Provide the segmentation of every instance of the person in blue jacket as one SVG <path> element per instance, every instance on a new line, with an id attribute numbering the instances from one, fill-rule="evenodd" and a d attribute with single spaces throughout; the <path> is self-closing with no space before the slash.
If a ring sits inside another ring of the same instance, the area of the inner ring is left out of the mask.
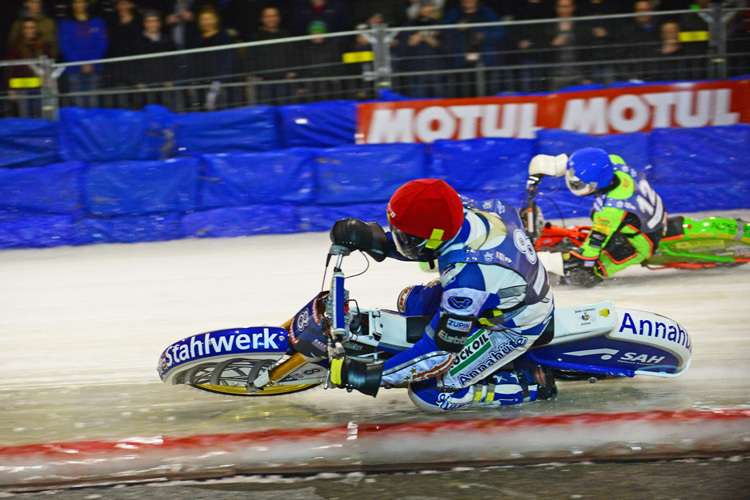
<path id="1" fill-rule="evenodd" d="M 87 0 L 70 0 L 70 16 L 60 21 L 58 33 L 60 51 L 65 62 L 92 61 L 104 58 L 108 47 L 108 38 L 105 22 L 100 18 L 92 18 L 89 13 L 89 4 Z M 71 92 L 87 92 L 96 91 L 100 86 L 100 80 L 101 66 L 97 64 L 84 64 L 65 68 L 65 73 Z M 96 105 L 96 96 L 75 96 L 75 104 L 80 107 L 92 107 Z"/>
<path id="2" fill-rule="evenodd" d="M 518 359 L 546 330 L 553 316 L 554 304 L 548 277 L 515 209 L 501 200 L 490 200 L 479 203 L 461 197 L 444 180 L 420 179 L 405 184 L 394 193 L 386 209 L 391 233 L 387 234 L 379 225 L 352 218 L 338 220 L 330 230 L 333 243 L 353 249 L 384 253 L 394 258 L 424 262 L 437 261 L 440 278 L 429 284 L 407 287 L 398 297 L 398 310 L 407 315 L 434 315 L 423 336 L 413 347 L 381 363 L 366 363 L 347 358 L 332 360 L 330 368 L 332 384 L 375 396 L 379 388 L 408 384 L 411 399 L 419 407 L 432 410 L 450 410 L 467 407 L 507 405 L 555 397 L 556 389 L 553 375 L 550 369 L 525 363 Z"/>

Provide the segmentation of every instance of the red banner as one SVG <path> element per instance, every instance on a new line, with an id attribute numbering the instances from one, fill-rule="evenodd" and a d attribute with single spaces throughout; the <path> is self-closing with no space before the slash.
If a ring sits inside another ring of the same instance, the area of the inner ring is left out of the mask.
<path id="1" fill-rule="evenodd" d="M 643 132 L 656 128 L 675 127 L 687 128 L 750 123 L 750 80 L 684 83 L 550 94 L 544 95 L 365 103 L 358 105 L 357 144 L 431 142 L 440 139 L 462 139 L 498 137 L 533 138 L 538 129 L 561 129 L 596 135 Z"/>

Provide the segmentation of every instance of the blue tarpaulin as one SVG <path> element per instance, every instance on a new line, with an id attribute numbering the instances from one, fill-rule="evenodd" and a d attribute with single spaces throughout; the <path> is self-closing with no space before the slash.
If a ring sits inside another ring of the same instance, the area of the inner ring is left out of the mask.
<path id="1" fill-rule="evenodd" d="M 298 232 L 296 207 L 292 205 L 253 205 L 249 206 L 224 208 L 186 214 L 181 221 L 182 231 L 185 237 L 227 237 L 250 236 L 264 234 L 278 234 Z"/>
<path id="2" fill-rule="evenodd" d="M 70 214 L 82 208 L 82 202 L 81 185 L 84 167 L 83 163 L 73 162 L 48 165 L 44 167 L 32 167 L 21 169 L 0 169 L 0 209 L 9 210 L 18 210 L 54 214 Z"/>
<path id="3" fill-rule="evenodd" d="M 313 198 L 314 182 L 315 150 L 297 148 L 281 151 L 261 153 L 204 155 L 205 169 L 202 177 L 201 208 L 211 208 L 257 204 L 267 204 L 291 202 L 298 203 L 310 203 Z"/>
<path id="4" fill-rule="evenodd" d="M 152 160 L 169 157 L 173 145 L 167 111 L 158 112 L 159 107 L 153 106 L 150 111 L 136 111 L 109 109 L 62 108 L 60 112 L 59 133 L 60 151 L 62 158 L 68 161 L 103 162 L 134 160 Z"/>
<path id="5" fill-rule="evenodd" d="M 750 158 L 750 125 L 741 124 L 727 127 L 709 127 L 694 129 L 662 129 L 651 132 L 651 147 L 650 154 L 655 172 L 654 182 L 674 184 L 696 184 L 725 182 L 730 183 L 736 180 L 750 181 L 748 162 Z"/>
<path id="6" fill-rule="evenodd" d="M 528 165 L 535 152 L 535 141 L 530 139 L 516 139 L 495 138 L 491 139 L 476 139 L 455 141 L 447 140 L 439 140 L 432 144 L 432 154 L 431 175 L 443 179 L 457 190 L 491 192 L 504 191 L 510 188 L 524 185 L 528 175 Z"/>
<path id="7" fill-rule="evenodd" d="M 9 118 L 0 120 L 0 168 L 42 166 L 57 162 L 60 158 L 57 138 L 58 132 L 58 125 L 50 121 L 39 119 L 30 119 Z"/>
<path id="8" fill-rule="evenodd" d="M 355 139 L 356 119 L 356 103 L 352 101 L 331 101 L 301 105 L 287 105 L 279 108 L 281 135 L 284 147 L 330 147 L 353 144 Z"/>
<path id="9" fill-rule="evenodd" d="M 644 133 L 621 134 L 598 136 L 593 136 L 573 131 L 544 129 L 538 131 L 536 149 L 538 154 L 556 155 L 564 153 L 569 155 L 578 149 L 586 147 L 595 147 L 603 149 L 610 154 L 614 154 L 623 158 L 627 164 L 641 170 L 645 170 L 650 163 L 649 154 L 649 134 Z"/>
<path id="10" fill-rule="evenodd" d="M 198 178 L 200 162 L 198 158 L 189 157 L 155 161 L 133 162 L 119 162 L 91 165 L 84 182 L 85 205 L 88 212 L 100 216 L 131 215 L 171 212 L 187 212 L 195 209 L 198 190 Z"/>
<path id="11" fill-rule="evenodd" d="M 127 216 L 107 218 L 90 217 L 74 221 L 70 244 L 79 245 L 98 243 L 132 243 L 156 241 L 162 241 L 181 238 L 182 234 L 180 226 L 181 214 L 177 213 L 170 213 L 166 214 L 160 214 L 133 216 Z"/>
<path id="12" fill-rule="evenodd" d="M 339 204 L 387 201 L 396 189 L 409 180 L 426 177 L 428 157 L 425 144 L 390 144 L 383 145 L 344 146 L 323 150 L 315 160 L 318 180 L 318 190 L 315 202 L 321 204 Z"/>
<path id="13" fill-rule="evenodd" d="M 281 148 L 276 120 L 276 109 L 270 106 L 256 106 L 215 112 L 174 114 L 172 117 L 175 137 L 178 154 L 201 154 L 255 152 L 276 150 Z"/>
<path id="14" fill-rule="evenodd" d="M 37 248 L 52 247 L 71 244 L 71 237 L 73 218 L 67 215 L 38 215 L 33 218 L 4 221 L 0 222 L 0 248 Z"/>
<path id="15" fill-rule="evenodd" d="M 307 205 L 298 207 L 299 223 L 299 231 L 329 231 L 335 221 L 343 218 L 352 217 L 358 218 L 367 222 L 375 221 L 387 228 L 388 224 L 386 213 L 386 204 L 382 202 L 377 203 L 336 205 Z"/>

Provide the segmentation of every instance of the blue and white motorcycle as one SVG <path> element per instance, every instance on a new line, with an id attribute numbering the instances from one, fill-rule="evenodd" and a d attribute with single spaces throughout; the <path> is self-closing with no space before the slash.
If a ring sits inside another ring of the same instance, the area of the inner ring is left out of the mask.
<path id="1" fill-rule="evenodd" d="M 343 355 L 370 362 L 382 360 L 408 348 L 421 338 L 431 316 L 405 316 L 392 310 L 361 308 L 355 300 L 349 298 L 342 265 L 350 250 L 334 244 L 329 251 L 327 269 L 333 256 L 335 261 L 330 288 L 319 293 L 287 322 L 280 326 L 247 327 L 214 331 L 193 335 L 170 345 L 161 354 L 157 369 L 162 380 L 168 384 L 184 384 L 215 393 L 240 396 L 267 396 L 297 392 L 327 383 L 329 357 Z M 678 377 L 686 371 L 690 363 L 692 347 L 689 334 L 675 321 L 654 313 L 618 308 L 610 300 L 573 307 L 558 307 L 548 328 L 522 357 L 531 362 L 552 368 L 560 379 L 627 377 L 639 375 Z M 472 345 L 481 341 L 482 335 L 476 335 L 456 357 L 462 359 L 481 346 Z"/>

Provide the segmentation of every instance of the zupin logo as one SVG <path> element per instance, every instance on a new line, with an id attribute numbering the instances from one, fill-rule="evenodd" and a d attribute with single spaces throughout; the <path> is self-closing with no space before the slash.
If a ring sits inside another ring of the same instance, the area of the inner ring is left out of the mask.
<path id="1" fill-rule="evenodd" d="M 473 302 L 471 298 L 467 297 L 450 297 L 448 301 L 450 306 L 456 309 L 465 309 L 471 306 Z"/>

